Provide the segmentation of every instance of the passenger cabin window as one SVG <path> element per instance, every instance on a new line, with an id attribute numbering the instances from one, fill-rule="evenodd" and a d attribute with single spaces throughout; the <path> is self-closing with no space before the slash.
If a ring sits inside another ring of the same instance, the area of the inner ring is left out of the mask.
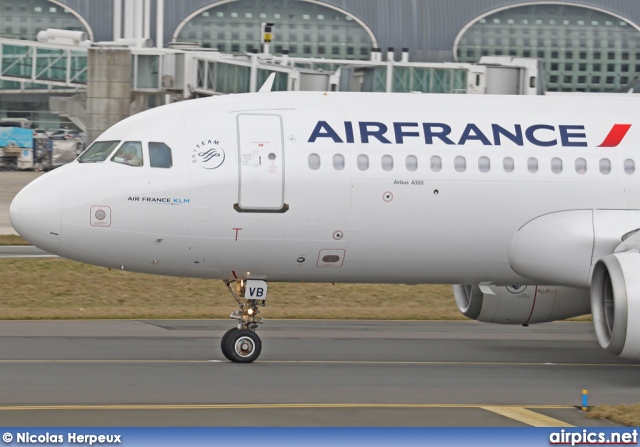
<path id="1" fill-rule="evenodd" d="M 115 140 L 111 141 L 96 141 L 91 145 L 82 153 L 78 159 L 78 163 L 91 163 L 102 162 L 107 159 L 107 158 L 120 142 L 119 140 Z"/>
<path id="2" fill-rule="evenodd" d="M 551 161 L 551 169 L 553 173 L 558 174 L 562 172 L 563 168 L 563 164 L 561 159 L 559 158 L 553 158 Z"/>
<path id="3" fill-rule="evenodd" d="M 320 168 L 321 164 L 320 156 L 315 153 L 313 153 L 308 156 L 308 165 L 311 170 L 317 170 Z"/>
<path id="4" fill-rule="evenodd" d="M 122 144 L 122 145 L 111 159 L 111 161 L 131 166 L 135 166 L 138 167 L 143 165 L 143 161 L 142 146 L 141 142 L 137 141 L 129 141 Z"/>
<path id="5" fill-rule="evenodd" d="M 381 165 L 383 170 L 385 171 L 389 171 L 393 170 L 393 165 L 394 167 L 392 156 L 388 155 L 383 155 L 381 161 Z"/>
<path id="6" fill-rule="evenodd" d="M 583 158 L 577 158 L 575 164 L 575 168 L 577 173 L 580 174 L 585 174 L 587 170 L 587 161 Z"/>
<path id="7" fill-rule="evenodd" d="M 608 159 L 601 159 L 599 163 L 599 168 L 601 173 L 605 175 L 608 175 L 611 171 L 611 161 Z"/>
<path id="8" fill-rule="evenodd" d="M 488 157 L 482 156 L 484 157 L 480 157 L 478 161 L 478 165 L 480 172 L 485 173 L 489 172 L 490 168 L 490 160 Z"/>
<path id="9" fill-rule="evenodd" d="M 538 170 L 538 161 L 537 159 L 532 157 L 528 159 L 527 164 L 529 172 L 534 173 L 536 173 Z"/>
<path id="10" fill-rule="evenodd" d="M 466 159 L 462 156 L 456 156 L 454 160 L 454 167 L 457 172 L 464 172 L 466 169 Z"/>
<path id="11" fill-rule="evenodd" d="M 345 159 L 343 155 L 339 154 L 335 154 L 333 157 L 333 168 L 340 171 L 344 169 L 345 165 Z"/>
<path id="12" fill-rule="evenodd" d="M 357 158 L 357 166 L 359 170 L 364 171 L 368 170 L 369 166 L 369 160 L 368 156 L 364 154 L 360 154 Z"/>
<path id="13" fill-rule="evenodd" d="M 405 161 L 406 165 L 406 169 L 411 172 L 413 172 L 417 170 L 418 165 L 418 161 L 416 156 L 410 155 L 406 157 Z"/>
<path id="14" fill-rule="evenodd" d="M 508 173 L 512 172 L 514 169 L 514 160 L 510 157 L 505 157 L 503 160 L 503 166 L 504 170 Z"/>
<path id="15" fill-rule="evenodd" d="M 440 172 L 442 168 L 442 161 L 441 157 L 437 156 L 432 156 L 430 160 L 430 167 L 433 172 Z"/>
<path id="16" fill-rule="evenodd" d="M 625 173 L 629 174 L 633 174 L 635 171 L 635 164 L 634 160 L 630 159 L 626 159 L 624 162 L 624 169 Z"/>
<path id="17" fill-rule="evenodd" d="M 155 168 L 172 168 L 172 153 L 171 148 L 164 143 L 160 142 L 149 142 L 149 159 L 150 167 Z"/>

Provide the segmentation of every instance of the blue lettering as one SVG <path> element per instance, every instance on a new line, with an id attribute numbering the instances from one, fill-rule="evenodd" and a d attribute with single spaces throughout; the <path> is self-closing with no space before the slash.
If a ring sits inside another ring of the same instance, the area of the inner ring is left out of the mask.
<path id="1" fill-rule="evenodd" d="M 424 134 L 425 144 L 433 144 L 433 139 L 436 138 L 440 139 L 443 142 L 448 145 L 456 144 L 447 137 L 451 132 L 451 127 L 445 124 L 441 123 L 423 123 Z M 439 131 L 434 131 L 433 127 L 434 128 L 439 128 Z"/>
<path id="2" fill-rule="evenodd" d="M 354 143 L 354 139 L 353 126 L 352 122 L 346 121 L 348 122 L 344 122 L 346 134 L 346 142 L 349 143 Z"/>
<path id="3" fill-rule="evenodd" d="M 418 127 L 418 123 L 404 122 L 395 122 L 393 123 L 395 135 L 395 142 L 398 144 L 404 144 L 404 137 L 418 137 L 421 135 L 417 132 L 413 131 L 405 131 L 401 128 L 406 127 Z"/>
<path id="4" fill-rule="evenodd" d="M 338 135 L 329 124 L 325 121 L 318 121 L 308 141 L 309 143 L 313 143 L 319 138 L 330 138 L 336 143 L 343 143 L 342 139 Z"/>
<path id="5" fill-rule="evenodd" d="M 359 122 L 359 125 L 361 140 L 362 143 L 369 143 L 369 137 L 374 137 L 379 141 L 384 144 L 392 144 L 384 135 L 388 129 L 386 125 L 382 123 L 376 122 Z M 375 129 L 369 131 L 369 127 L 374 127 Z"/>
<path id="6" fill-rule="evenodd" d="M 500 137 L 501 135 L 519 146 L 523 146 L 524 143 L 522 129 L 520 124 L 514 126 L 515 134 L 510 132 L 504 128 L 496 124 L 492 124 L 492 128 L 494 143 L 496 145 L 501 145 L 501 141 Z"/>
<path id="7" fill-rule="evenodd" d="M 583 141 L 570 141 L 570 138 L 586 138 L 586 133 L 570 133 L 569 130 L 585 130 L 584 126 L 580 125 L 560 125 L 559 128 L 560 135 L 562 146 L 573 147 L 586 147 L 587 143 Z"/>
<path id="8" fill-rule="evenodd" d="M 586 130 L 584 125 L 561 125 L 557 126 L 546 124 L 535 124 L 523 129 L 523 125 L 515 124 L 504 127 L 498 124 L 491 124 L 491 141 L 478 125 L 471 123 L 466 124 L 457 142 L 451 139 L 452 129 L 450 125 L 443 123 L 392 122 L 395 144 L 405 144 L 410 137 L 421 138 L 420 126 L 424 133 L 424 144 L 433 145 L 436 140 L 447 145 L 464 145 L 470 142 L 477 141 L 486 146 L 496 145 L 500 146 L 504 143 L 511 143 L 518 146 L 524 146 L 525 141 L 539 147 L 548 147 L 560 145 L 564 147 L 587 147 L 586 136 Z M 376 141 L 383 144 L 392 144 L 386 136 L 390 130 L 387 124 L 380 122 L 360 122 L 344 121 L 345 140 L 325 121 L 318 121 L 309 138 L 308 142 L 313 143 L 322 138 L 329 138 L 335 143 L 355 143 L 354 128 L 357 124 L 360 134 L 360 142 L 364 144 Z M 206 160 L 220 155 L 214 148 L 198 154 Z M 190 203 L 186 200 L 180 203 Z"/>
<path id="9" fill-rule="evenodd" d="M 467 124 L 458 143 L 460 145 L 464 144 L 470 140 L 474 140 L 481 141 L 485 145 L 492 145 L 488 139 L 482 132 L 475 124 Z"/>
<path id="10" fill-rule="evenodd" d="M 525 134 L 528 141 L 535 145 L 543 147 L 548 147 L 552 146 L 557 145 L 557 140 L 553 140 L 545 141 L 537 139 L 534 135 L 536 131 L 541 130 L 548 130 L 553 131 L 556 129 L 550 125 L 538 124 L 540 125 L 535 125 L 531 126 L 526 130 Z"/>

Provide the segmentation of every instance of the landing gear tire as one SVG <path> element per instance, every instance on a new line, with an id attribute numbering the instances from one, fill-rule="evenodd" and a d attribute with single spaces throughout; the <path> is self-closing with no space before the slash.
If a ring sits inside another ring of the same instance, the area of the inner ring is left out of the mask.
<path id="1" fill-rule="evenodd" d="M 223 346 L 223 353 L 230 361 L 237 363 L 250 363 L 256 360 L 259 356 L 261 352 L 261 340 L 254 331 L 247 329 L 235 329 L 229 331 L 224 335 L 227 337 L 226 346 Z"/>
<path id="2" fill-rule="evenodd" d="M 231 328 L 224 334 L 221 340 L 221 349 L 224 356 L 229 360 L 233 361 L 229 354 L 227 347 L 227 343 L 229 338 L 232 333 L 238 330 L 237 328 Z"/>

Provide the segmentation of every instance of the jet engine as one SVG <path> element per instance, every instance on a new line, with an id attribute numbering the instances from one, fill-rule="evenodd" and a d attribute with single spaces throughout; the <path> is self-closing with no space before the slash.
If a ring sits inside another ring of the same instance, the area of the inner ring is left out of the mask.
<path id="1" fill-rule="evenodd" d="M 528 324 L 549 322 L 589 314 L 590 310 L 589 289 L 582 289 L 554 286 L 501 286 L 454 285 L 454 295 L 458 308 L 462 314 L 472 319 L 489 323 L 512 324 Z"/>
<path id="2" fill-rule="evenodd" d="M 608 352 L 629 359 L 640 360 L 640 254 L 637 250 L 605 256 L 596 263 L 591 281 L 591 304 L 596 335 L 600 346 Z"/>

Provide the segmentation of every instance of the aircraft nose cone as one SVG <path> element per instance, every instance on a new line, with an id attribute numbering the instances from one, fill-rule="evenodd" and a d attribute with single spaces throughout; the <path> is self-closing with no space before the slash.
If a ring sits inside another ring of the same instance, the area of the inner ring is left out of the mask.
<path id="1" fill-rule="evenodd" d="M 43 176 L 28 185 L 19 192 L 10 205 L 10 220 L 13 227 L 23 238 L 39 248 L 56 255 L 59 246 L 62 215 L 62 189 L 56 186 L 54 182 L 49 181 Z"/>

